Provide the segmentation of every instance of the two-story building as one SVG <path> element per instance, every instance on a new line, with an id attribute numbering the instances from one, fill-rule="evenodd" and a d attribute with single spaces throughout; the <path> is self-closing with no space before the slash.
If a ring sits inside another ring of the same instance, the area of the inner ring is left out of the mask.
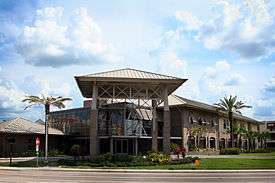
<path id="1" fill-rule="evenodd" d="M 144 153 L 151 150 L 157 150 L 169 152 L 171 143 L 176 143 L 182 145 L 190 150 L 195 150 L 198 148 L 211 148 L 216 149 L 228 147 L 230 142 L 229 125 L 227 114 L 219 111 L 212 105 L 188 99 L 172 94 L 172 93 L 187 80 L 143 71 L 128 69 L 118 70 L 76 77 L 77 83 L 84 97 L 89 99 L 82 108 L 59 111 L 52 112 L 49 118 L 49 122 L 51 127 L 61 130 L 68 138 L 71 143 L 76 143 L 81 145 L 83 153 L 94 155 L 107 152 L 116 153 L 126 153 L 131 154 Z M 234 124 L 242 127 L 248 130 L 259 131 L 259 126 L 261 123 L 255 120 L 238 114 L 234 114 Z M 240 135 L 240 138 L 235 138 L 235 144 L 242 148 L 247 148 L 248 144 L 246 137 Z M 253 140 L 253 148 L 257 148 L 257 141 Z"/>

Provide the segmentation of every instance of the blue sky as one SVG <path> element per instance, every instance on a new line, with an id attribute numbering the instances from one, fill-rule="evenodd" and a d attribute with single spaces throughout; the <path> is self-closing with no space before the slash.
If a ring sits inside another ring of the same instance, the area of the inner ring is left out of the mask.
<path id="1" fill-rule="evenodd" d="M 45 1 L 1 0 L 0 6 L 0 119 L 22 116 L 34 120 L 43 116 L 43 111 L 41 107 L 37 107 L 24 111 L 24 105 L 21 101 L 25 95 L 36 95 L 43 94 L 48 95 L 72 97 L 74 101 L 67 104 L 68 108 L 81 107 L 83 99 L 72 76 L 128 67 L 186 78 L 189 80 L 175 92 L 184 97 L 205 102 L 212 104 L 225 95 L 236 95 L 254 108 L 244 110 L 245 115 L 261 120 L 275 120 L 275 5 L 274 1 L 252 0 L 240 1 L 204 0 L 184 1 L 180 0 L 158 1 L 130 1 L 126 0 L 106 1 L 87 1 L 53 0 Z"/>

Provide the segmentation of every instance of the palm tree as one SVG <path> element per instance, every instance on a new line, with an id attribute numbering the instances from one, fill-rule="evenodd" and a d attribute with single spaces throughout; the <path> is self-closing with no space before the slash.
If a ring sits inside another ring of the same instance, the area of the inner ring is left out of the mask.
<path id="1" fill-rule="evenodd" d="M 245 135 L 248 140 L 249 151 L 250 150 L 252 149 L 252 144 L 254 143 L 252 143 L 255 139 L 257 136 L 257 132 L 254 132 L 250 130 L 247 130 L 246 134 Z"/>
<path id="2" fill-rule="evenodd" d="M 25 107 L 24 111 L 25 110 L 33 106 L 34 105 L 42 105 L 44 106 L 45 116 L 45 159 L 47 163 L 48 147 L 48 116 L 50 112 L 50 106 L 54 106 L 60 109 L 63 108 L 65 108 L 65 106 L 64 102 L 66 101 L 70 101 L 73 99 L 69 98 L 65 98 L 61 97 L 62 96 L 56 97 L 51 96 L 45 97 L 43 94 L 42 97 L 36 96 L 25 96 L 25 99 L 21 101 L 23 102 L 27 102 L 29 105 Z"/>
<path id="3" fill-rule="evenodd" d="M 261 133 L 261 139 L 262 137 L 261 144 L 263 139 L 264 143 L 264 147 L 263 145 L 262 148 L 266 148 L 266 141 L 269 137 L 270 138 L 271 135 L 270 134 L 268 131 L 265 131 Z"/>
<path id="4" fill-rule="evenodd" d="M 237 96 L 234 96 L 234 97 L 230 95 L 229 99 L 226 95 L 223 99 L 220 99 L 220 101 L 221 102 L 213 104 L 218 108 L 218 110 L 226 111 L 228 113 L 228 117 L 230 124 L 230 134 L 231 142 L 231 146 L 232 148 L 234 143 L 233 136 L 234 138 L 233 123 L 233 112 L 235 112 L 241 114 L 240 109 L 245 108 L 251 108 L 251 106 L 249 106 L 245 105 L 242 101 L 237 101 Z"/>

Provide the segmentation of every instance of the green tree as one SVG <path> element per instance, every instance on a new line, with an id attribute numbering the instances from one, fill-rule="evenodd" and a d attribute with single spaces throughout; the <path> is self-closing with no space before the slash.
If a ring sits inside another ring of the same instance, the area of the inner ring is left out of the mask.
<path id="1" fill-rule="evenodd" d="M 266 140 L 270 138 L 270 133 L 266 131 L 264 131 L 260 133 L 261 148 L 266 148 Z"/>
<path id="2" fill-rule="evenodd" d="M 248 149 L 251 150 L 252 148 L 252 143 L 255 139 L 257 136 L 257 132 L 254 132 L 250 130 L 247 130 L 245 135 L 248 140 Z"/>
<path id="3" fill-rule="evenodd" d="M 25 96 L 25 99 L 22 100 L 22 102 L 25 102 L 29 104 L 25 107 L 25 110 L 35 105 L 40 105 L 44 106 L 45 118 L 45 158 L 47 162 L 48 148 L 48 116 L 50 112 L 50 107 L 53 106 L 54 106 L 60 109 L 63 108 L 65 108 L 65 106 L 64 102 L 73 100 L 70 98 L 66 98 L 60 97 L 62 96 L 56 97 L 51 96 L 45 97 L 43 94 L 42 97 L 36 96 Z"/>
<path id="4" fill-rule="evenodd" d="M 236 96 L 233 97 L 231 94 L 229 98 L 226 96 L 222 99 L 220 99 L 220 101 L 221 102 L 213 104 L 218 108 L 216 109 L 227 112 L 230 125 L 230 129 L 231 147 L 235 146 L 234 145 L 234 140 L 233 117 L 233 113 L 235 112 L 241 114 L 240 109 L 247 108 L 251 108 L 251 106 L 245 105 L 242 101 L 238 101 Z"/>

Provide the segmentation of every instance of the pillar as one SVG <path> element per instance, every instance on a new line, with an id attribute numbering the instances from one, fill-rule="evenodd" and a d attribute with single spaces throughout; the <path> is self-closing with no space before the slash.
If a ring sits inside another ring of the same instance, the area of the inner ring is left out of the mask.
<path id="1" fill-rule="evenodd" d="M 187 135 L 188 131 L 187 133 L 187 128 L 183 127 L 182 130 L 182 146 L 186 148 L 187 151 L 189 151 L 188 147 L 188 143 L 187 145 L 188 141 L 188 133 Z"/>
<path id="2" fill-rule="evenodd" d="M 152 100 L 152 151 L 158 151 L 158 138 L 157 140 L 158 134 L 158 130 L 157 119 L 156 106 L 157 108 L 156 100 Z"/>
<path id="3" fill-rule="evenodd" d="M 112 137 L 110 137 L 110 153 L 113 154 L 113 141 L 114 141 Z"/>
<path id="4" fill-rule="evenodd" d="M 163 118 L 164 122 L 163 129 L 163 149 L 164 153 L 170 154 L 170 130 L 171 126 L 170 121 L 171 123 L 170 117 L 170 113 L 168 101 L 168 90 L 166 86 L 164 89 L 164 114 Z"/>
<path id="5" fill-rule="evenodd" d="M 216 135 L 215 142 L 215 149 L 218 150 L 219 145 L 219 141 L 217 136 Z"/>
<path id="6" fill-rule="evenodd" d="M 182 146 L 186 148 L 187 152 L 189 151 L 188 148 L 188 143 L 187 145 L 188 141 L 188 135 L 187 128 L 185 126 L 185 120 L 186 118 L 185 113 L 184 111 L 180 111 L 181 113 L 181 120 L 182 136 Z"/>
<path id="7" fill-rule="evenodd" d="M 138 155 L 138 139 L 136 138 L 134 139 L 135 149 L 134 147 L 135 151 L 135 155 Z"/>
<path id="8" fill-rule="evenodd" d="M 96 83 L 94 83 L 93 86 L 92 100 L 91 113 L 90 130 L 90 158 L 92 159 L 96 157 L 98 153 L 98 145 L 97 128 L 97 121 L 98 116 L 97 105 L 97 97 L 98 89 Z"/>

